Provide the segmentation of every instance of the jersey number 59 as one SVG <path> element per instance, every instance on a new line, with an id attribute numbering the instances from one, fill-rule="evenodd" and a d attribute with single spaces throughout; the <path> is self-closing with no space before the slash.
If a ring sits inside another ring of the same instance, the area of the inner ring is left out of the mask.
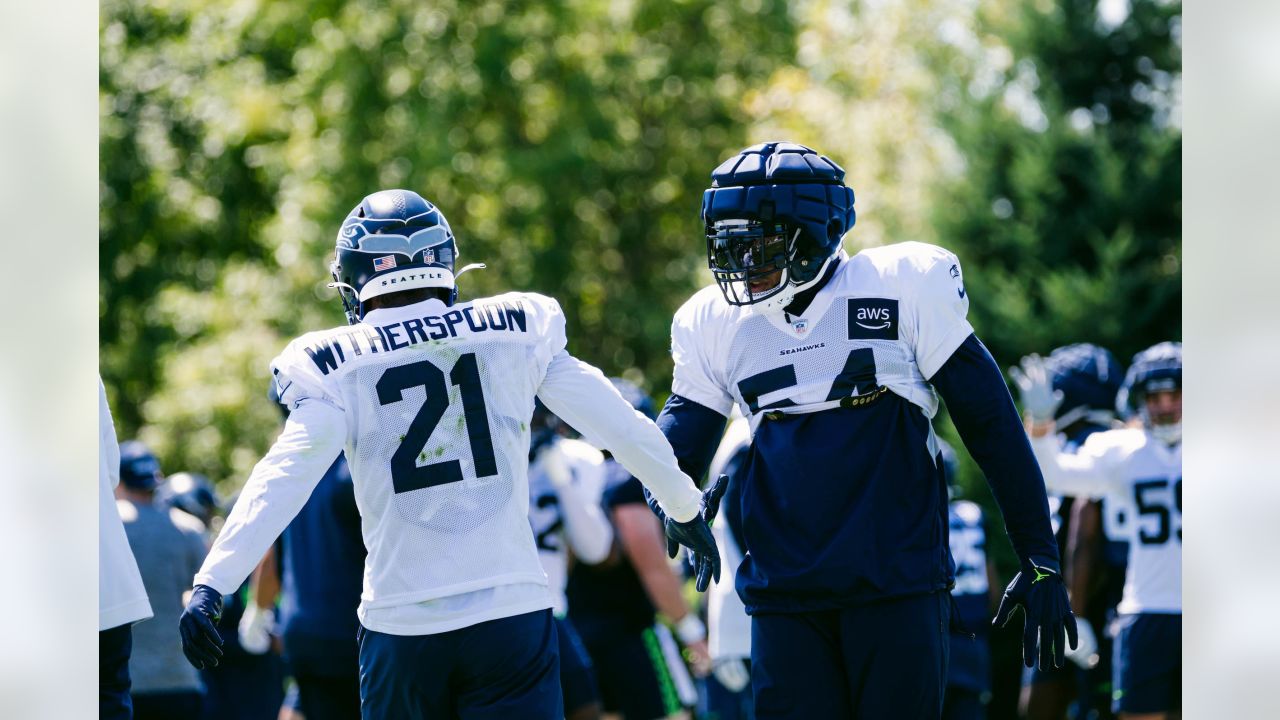
<path id="1" fill-rule="evenodd" d="M 390 463 L 394 493 L 401 493 L 461 481 L 463 477 L 460 461 L 455 459 L 418 465 L 417 461 L 430 437 L 448 408 L 448 385 L 443 371 L 430 361 L 424 360 L 386 370 L 375 385 L 380 405 L 387 405 L 402 401 L 404 389 L 423 386 L 425 393 L 425 401 L 411 422 L 399 446 L 392 455 Z M 448 382 L 459 387 L 476 476 L 481 478 L 496 475 L 498 471 L 488 421 L 485 400 L 475 353 L 465 353 L 459 357 L 449 375 Z"/>

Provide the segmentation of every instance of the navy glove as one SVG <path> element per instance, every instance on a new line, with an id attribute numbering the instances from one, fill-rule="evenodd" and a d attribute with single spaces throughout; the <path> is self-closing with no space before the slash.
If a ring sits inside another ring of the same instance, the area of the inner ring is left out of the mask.
<path id="1" fill-rule="evenodd" d="M 646 487 L 644 493 L 649 506 L 662 522 L 667 540 L 668 557 L 676 558 L 680 545 L 688 546 L 695 571 L 695 588 L 704 593 L 713 578 L 717 583 L 720 577 L 721 561 L 710 526 L 718 513 L 720 502 L 727 488 L 728 476 L 722 474 L 713 486 L 703 493 L 703 510 L 699 515 L 687 522 L 677 522 L 666 515 Z"/>
<path id="2" fill-rule="evenodd" d="M 191 664 L 198 669 L 215 668 L 223 654 L 222 647 L 223 642 L 216 626 L 221 616 L 223 606 L 221 593 L 205 585 L 196 585 L 192 593 L 191 598 L 179 621 L 179 629 L 184 653 Z"/>
<path id="3" fill-rule="evenodd" d="M 1078 643 L 1077 621 L 1071 611 L 1066 587 L 1054 564 L 1023 561 L 1023 568 L 1006 588 L 992 625 L 1007 626 L 1017 608 L 1022 608 L 1024 614 L 1023 645 L 1024 664 L 1029 668 L 1037 663 L 1037 637 L 1039 641 L 1038 654 L 1038 667 L 1042 670 L 1064 666 L 1067 640 L 1074 649 Z"/>

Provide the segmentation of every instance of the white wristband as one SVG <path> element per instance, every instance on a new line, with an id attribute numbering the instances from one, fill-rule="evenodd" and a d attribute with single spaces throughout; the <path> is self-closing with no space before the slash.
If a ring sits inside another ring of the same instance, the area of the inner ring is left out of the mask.
<path id="1" fill-rule="evenodd" d="M 681 642 L 686 645 L 702 641 L 706 639 L 706 628 L 704 624 L 695 613 L 689 611 L 680 621 L 676 623 L 674 628 L 676 635 Z"/>

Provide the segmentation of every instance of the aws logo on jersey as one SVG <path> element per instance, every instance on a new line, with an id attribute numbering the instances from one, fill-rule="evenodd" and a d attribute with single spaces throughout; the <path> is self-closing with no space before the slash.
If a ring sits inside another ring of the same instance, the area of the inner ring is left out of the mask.
<path id="1" fill-rule="evenodd" d="M 848 339 L 867 340 L 873 339 L 890 340 L 898 340 L 899 315 L 897 299 L 877 298 L 851 298 L 847 300 Z"/>

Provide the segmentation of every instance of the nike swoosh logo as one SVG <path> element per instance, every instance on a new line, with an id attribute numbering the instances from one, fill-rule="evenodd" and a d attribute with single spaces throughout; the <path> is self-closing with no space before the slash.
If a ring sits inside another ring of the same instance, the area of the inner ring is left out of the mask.
<path id="1" fill-rule="evenodd" d="M 891 323 L 887 321 L 881 325 L 876 326 L 872 326 L 864 324 L 860 322 L 855 321 L 855 324 L 865 329 L 877 330 L 889 328 Z"/>

